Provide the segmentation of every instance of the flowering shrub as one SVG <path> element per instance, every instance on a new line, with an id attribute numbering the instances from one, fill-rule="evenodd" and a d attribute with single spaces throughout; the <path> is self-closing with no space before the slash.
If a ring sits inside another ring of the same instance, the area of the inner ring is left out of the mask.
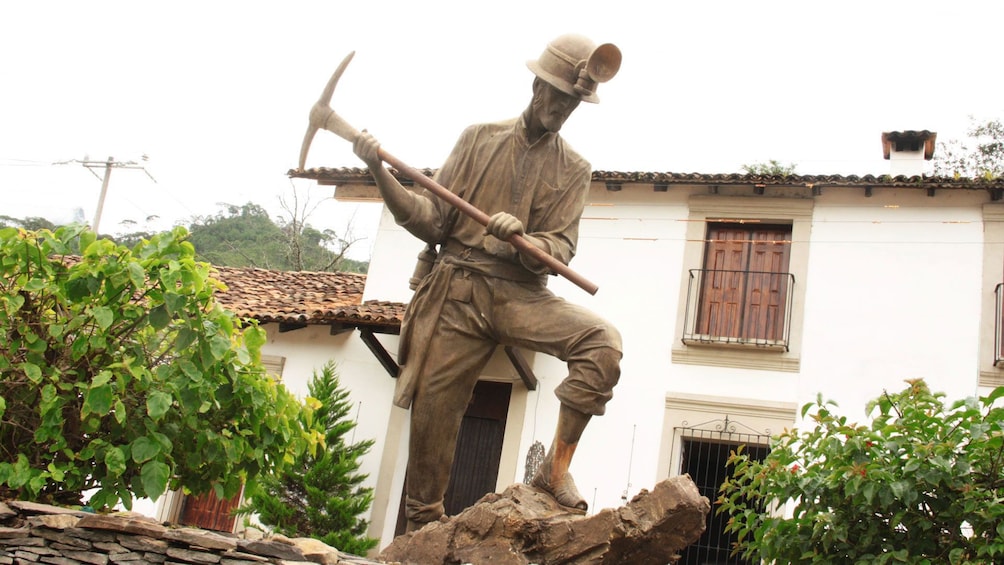
<path id="1" fill-rule="evenodd" d="M 761 462 L 753 461 L 739 450 L 729 458 L 735 472 L 722 486 L 717 511 L 731 516 L 726 529 L 739 537 L 735 552 L 747 558 L 779 563 L 939 563 L 968 564 L 1000 562 L 1004 557 L 1004 424 L 1004 410 L 993 405 L 1004 393 L 1004 386 L 979 399 L 970 398 L 945 406 L 942 393 L 934 393 L 919 379 L 899 393 L 883 395 L 868 404 L 869 426 L 852 423 L 832 411 L 835 405 L 820 398 L 802 408 L 803 421 L 812 428 L 786 431 L 773 440 L 771 453 Z"/>

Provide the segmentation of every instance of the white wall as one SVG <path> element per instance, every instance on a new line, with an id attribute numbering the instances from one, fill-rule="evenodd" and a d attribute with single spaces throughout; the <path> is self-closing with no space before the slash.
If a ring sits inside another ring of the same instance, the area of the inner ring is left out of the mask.
<path id="1" fill-rule="evenodd" d="M 839 403 L 849 416 L 863 415 L 863 405 L 886 389 L 893 391 L 905 388 L 904 379 L 925 378 L 933 390 L 944 391 L 953 399 L 976 394 L 983 248 L 983 230 L 980 206 L 986 197 L 978 193 L 938 193 L 934 198 L 919 190 L 877 191 L 872 198 L 836 191 L 817 200 L 814 216 L 807 298 L 804 355 L 799 392 L 801 402 L 810 400 L 818 390 Z"/>
<path id="2" fill-rule="evenodd" d="M 585 306 L 614 323 L 624 337 L 622 376 L 604 416 L 592 419 L 571 466 L 579 487 L 593 510 L 615 506 L 661 480 L 659 469 L 667 395 L 703 395 L 800 406 L 820 394 L 838 402 L 845 415 L 864 418 L 864 403 L 886 390 L 900 390 L 907 378 L 925 377 L 933 388 L 956 398 L 976 393 L 982 281 L 983 234 L 981 207 L 987 200 L 986 193 L 940 190 L 931 198 L 923 190 L 877 189 L 871 198 L 860 188 L 828 188 L 815 198 L 810 239 L 808 275 L 804 281 L 806 295 L 799 372 L 743 369 L 672 363 L 671 352 L 681 336 L 674 335 L 679 312 L 689 196 L 708 193 L 706 187 L 677 187 L 657 194 L 650 186 L 626 185 L 621 192 L 609 192 L 597 184 L 582 218 L 578 254 L 570 266 L 600 286 L 594 297 L 559 278 L 550 278 L 549 287 L 558 295 Z M 331 337 L 325 328 L 309 328 L 280 335 L 271 327 L 265 352 L 287 357 L 284 378 L 293 390 L 303 394 L 312 369 L 336 357 L 343 382 L 363 404 L 357 435 L 378 441 L 363 468 L 375 479 L 389 420 L 393 383 L 355 334 Z M 407 302 L 412 296 L 406 285 L 421 244 L 398 226 L 384 210 L 364 298 Z M 518 446 L 520 462 L 509 482 L 522 481 L 524 457 L 534 440 L 550 445 L 559 406 L 552 390 L 567 373 L 563 363 L 538 353 L 532 363 L 541 387 L 528 393 Z M 393 355 L 397 344 L 394 336 L 379 336 Z"/>
<path id="3" fill-rule="evenodd" d="M 789 403 L 799 406 L 814 399 L 817 393 L 837 401 L 848 416 L 864 418 L 864 404 L 884 390 L 902 390 L 906 378 L 925 378 L 933 388 L 958 399 L 976 393 L 982 265 L 982 192 L 938 192 L 933 198 L 919 190 L 879 190 L 869 199 L 861 189 L 830 189 L 816 199 L 811 233 L 808 280 L 798 282 L 807 288 L 800 372 L 795 373 L 670 363 L 670 350 L 676 339 L 673 326 L 678 315 L 687 197 L 706 188 L 655 193 L 649 188 L 609 193 L 601 188 L 593 191 L 593 204 L 584 212 L 579 247 L 572 267 L 601 286 L 594 298 L 562 280 L 552 281 L 551 289 L 570 300 L 585 305 L 613 322 L 623 334 L 625 350 L 621 379 L 605 416 L 593 419 L 571 466 L 581 491 L 596 509 L 620 504 L 625 489 L 628 498 L 662 479 L 657 472 L 666 394 L 686 393 Z M 558 405 L 549 392 L 565 373 L 560 363 L 539 355 L 535 369 L 542 380 L 535 439 L 524 433 L 521 453 L 552 429 Z"/>

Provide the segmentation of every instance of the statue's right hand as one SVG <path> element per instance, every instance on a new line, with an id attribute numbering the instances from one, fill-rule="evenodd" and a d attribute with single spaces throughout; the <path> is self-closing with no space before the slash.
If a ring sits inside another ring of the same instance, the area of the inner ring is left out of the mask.
<path id="1" fill-rule="evenodd" d="M 356 138 L 353 144 L 353 151 L 372 171 L 382 166 L 382 161 L 379 155 L 380 143 L 368 132 L 364 129 Z"/>

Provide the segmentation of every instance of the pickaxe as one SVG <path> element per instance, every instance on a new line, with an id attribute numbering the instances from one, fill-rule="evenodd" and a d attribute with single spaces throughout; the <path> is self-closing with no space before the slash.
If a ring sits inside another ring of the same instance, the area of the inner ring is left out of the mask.
<path id="1" fill-rule="evenodd" d="M 298 168 L 303 171 L 309 148 L 316 133 L 320 129 L 327 130 L 350 142 L 354 142 L 360 133 L 342 118 L 331 108 L 330 103 L 335 88 L 341 76 L 353 57 L 355 52 L 351 52 L 345 57 L 328 82 L 321 95 L 310 111 L 308 127 L 301 148 Z M 381 147 L 378 154 L 381 159 L 412 180 L 480 224 L 488 226 L 489 216 L 418 170 L 411 167 L 389 153 Z M 519 251 L 532 258 L 591 294 L 596 294 L 598 287 L 564 264 L 535 246 L 519 234 L 515 234 L 507 240 Z"/>

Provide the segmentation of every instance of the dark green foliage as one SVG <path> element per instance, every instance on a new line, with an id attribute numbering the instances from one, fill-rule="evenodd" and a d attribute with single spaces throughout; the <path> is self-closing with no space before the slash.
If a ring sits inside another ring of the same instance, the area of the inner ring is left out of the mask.
<path id="1" fill-rule="evenodd" d="M 158 498 L 165 490 L 183 488 L 198 494 L 213 488 L 220 497 L 232 496 L 245 480 L 314 445 L 320 436 L 302 425 L 305 408 L 289 392 L 266 376 L 259 356 L 266 332 L 254 325 L 246 325 L 215 303 L 214 293 L 221 284 L 209 276 L 210 266 L 197 260 L 184 228 L 153 236 L 130 249 L 98 237 L 84 226 L 66 226 L 55 231 L 0 228 L 0 495 L 62 504 L 79 504 L 88 490 L 94 508 L 111 507 L 121 501 L 128 509 L 134 497 Z"/>
<path id="2" fill-rule="evenodd" d="M 312 537 L 348 553 L 363 555 L 377 544 L 377 540 L 365 536 L 369 522 L 357 517 L 367 511 L 373 500 L 372 489 L 360 486 L 367 476 L 358 472 L 360 458 L 369 451 L 374 442 L 369 440 L 350 443 L 348 435 L 356 425 L 350 416 L 352 409 L 348 391 L 342 389 L 333 363 L 327 363 L 319 373 L 315 372 L 309 386 L 310 398 L 308 402 L 313 408 L 312 420 L 306 415 L 303 424 L 325 436 L 325 444 L 319 453 L 303 453 L 293 464 L 274 474 L 261 475 L 247 486 L 248 503 L 239 511 L 243 514 L 257 513 L 260 522 L 289 537 Z"/>
<path id="3" fill-rule="evenodd" d="M 263 207 L 250 202 L 242 206 L 224 205 L 224 210 L 214 216 L 196 218 L 190 223 L 188 240 L 196 247 L 198 259 L 217 266 L 250 267 L 292 271 L 335 271 L 367 273 L 368 262 L 355 260 L 345 256 L 349 248 L 355 241 L 330 229 L 319 230 L 305 223 L 302 218 L 307 212 L 294 207 L 286 208 L 291 217 L 274 222 Z M 53 230 L 56 226 L 47 219 L 38 217 L 17 218 L 0 215 L 0 227 L 18 227 L 31 230 L 46 229 Z M 156 234 L 140 230 L 114 236 L 100 236 L 127 247 L 133 247 Z"/>
<path id="4" fill-rule="evenodd" d="M 39 217 L 34 217 L 16 218 L 4 215 L 0 215 L 0 227 L 17 227 L 32 231 L 44 229 L 53 230 L 56 228 L 55 224 L 45 218 Z"/>
<path id="5" fill-rule="evenodd" d="M 283 236 L 281 230 L 271 219 L 263 208 L 253 203 L 249 203 L 242 206 L 228 206 L 225 211 L 215 216 L 198 219 L 191 224 L 191 242 L 195 247 L 200 258 L 214 265 L 237 267 L 244 266 L 279 269 L 283 255 L 282 242 Z"/>
<path id="6" fill-rule="evenodd" d="M 869 425 L 854 424 L 831 411 L 834 404 L 819 400 L 802 408 L 806 430 L 789 430 L 774 439 L 770 455 L 760 464 L 737 452 L 729 460 L 736 467 L 732 477 L 722 486 L 718 512 L 730 515 L 728 530 L 739 537 L 738 553 L 757 562 L 852 564 L 862 563 L 989 564 L 1004 561 L 1004 424 L 1004 409 L 993 405 L 1004 393 L 1004 386 L 977 400 L 971 398 L 945 406 L 942 394 L 932 393 L 923 381 L 910 381 L 907 388 L 899 393 L 882 395 L 867 406 L 872 419 Z M 761 507 L 775 510 L 764 514 Z"/>
<path id="7" fill-rule="evenodd" d="M 295 271 L 335 271 L 364 272 L 368 264 L 346 258 L 344 254 L 351 242 L 341 239 L 331 230 L 320 231 L 301 221 L 291 221 L 280 224 L 274 223 L 264 208 L 250 202 L 242 206 L 225 205 L 225 210 L 215 216 L 197 219 L 191 225 L 191 241 L 198 251 L 199 257 L 214 265 L 237 267 L 251 267 Z M 330 247 L 336 247 L 339 251 L 333 251 Z"/>

